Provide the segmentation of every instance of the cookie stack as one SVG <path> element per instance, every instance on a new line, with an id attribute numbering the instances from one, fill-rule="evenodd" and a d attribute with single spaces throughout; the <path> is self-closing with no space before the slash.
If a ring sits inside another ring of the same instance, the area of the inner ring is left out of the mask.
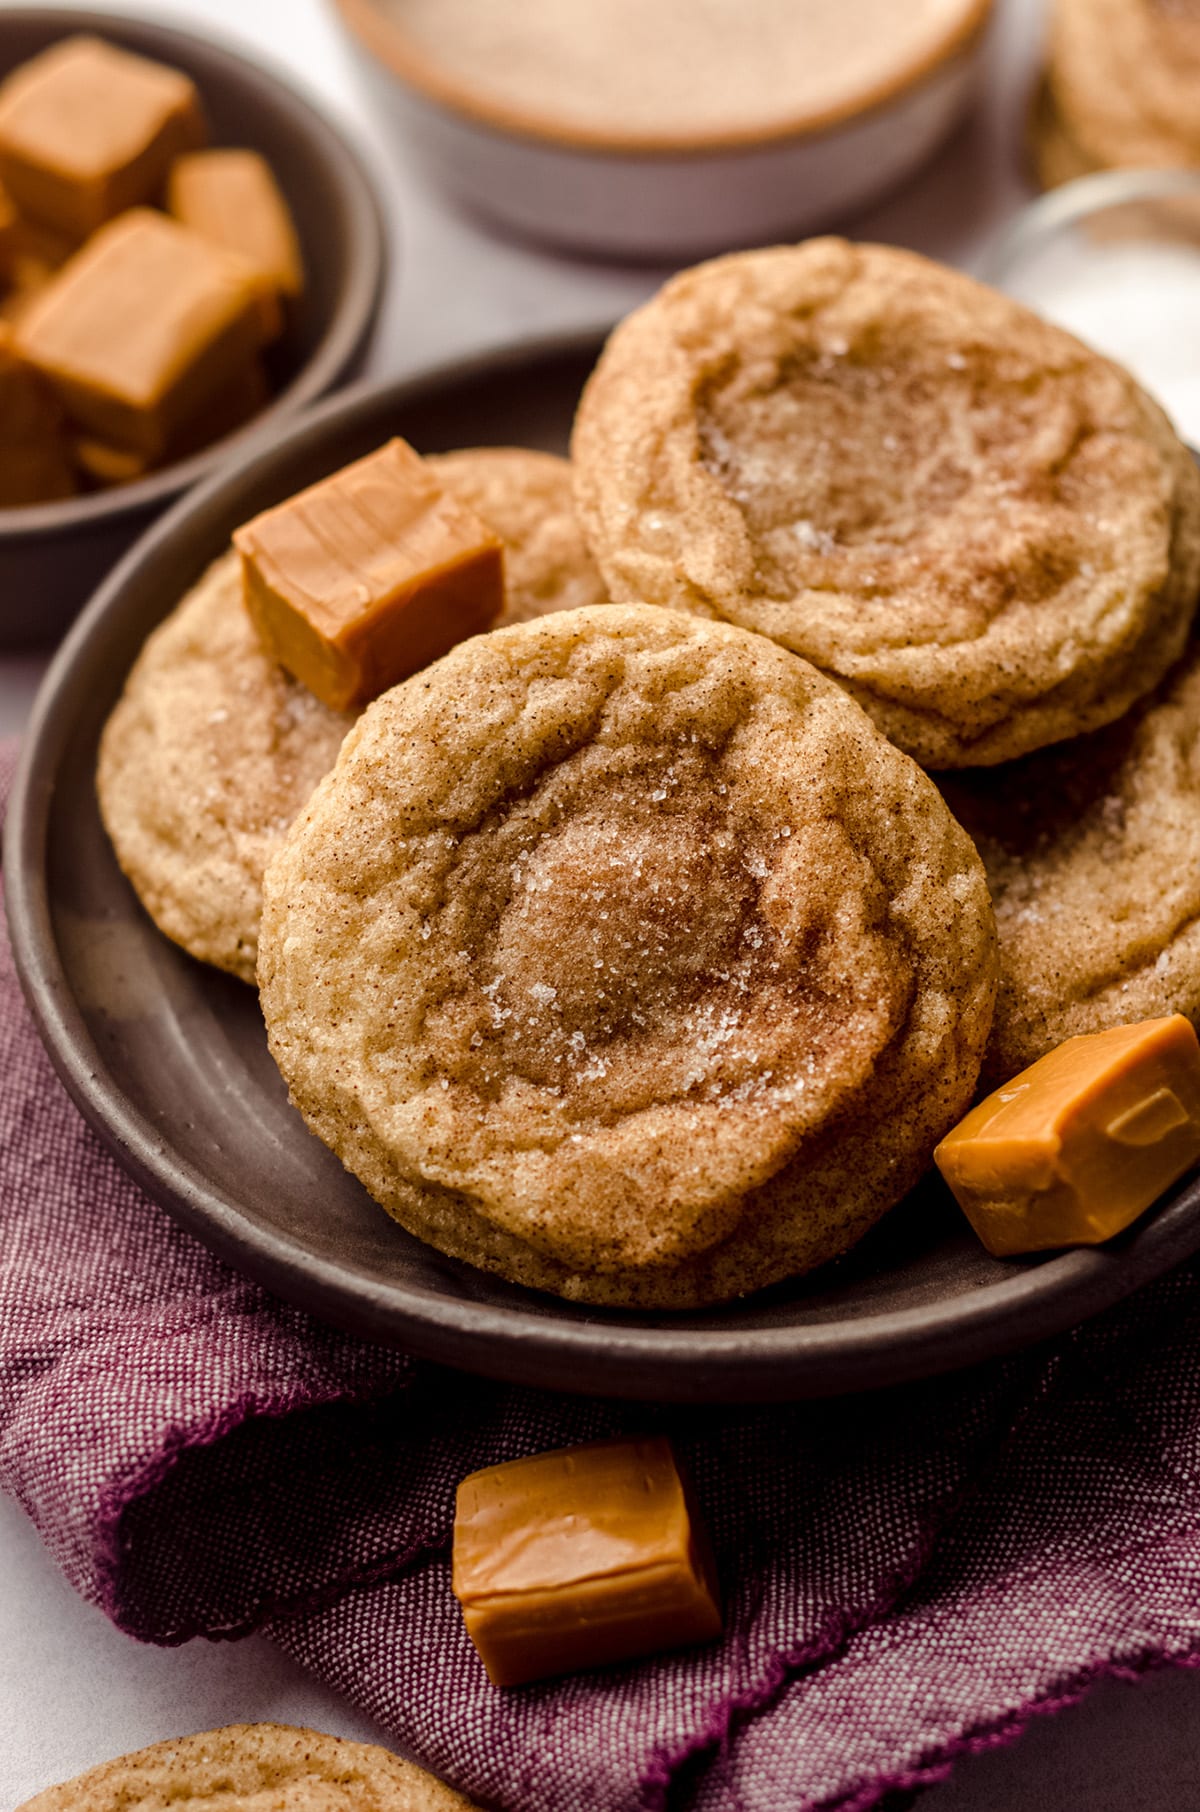
<path id="1" fill-rule="evenodd" d="M 1047 189 L 1092 171 L 1115 167 L 1184 167 L 1200 165 L 1200 14 L 1183 0 L 1053 0 L 1047 67 L 1030 119 L 1030 149 L 1035 172 Z"/>
<path id="2" fill-rule="evenodd" d="M 913 1185 L 986 1076 L 1002 1080 L 1072 1033 L 1179 1010 L 1200 1017 L 1199 667 L 1187 641 L 1200 587 L 1200 475 L 1163 413 L 1124 371 L 992 290 L 908 252 L 821 240 L 721 259 L 680 275 L 616 330 L 583 394 L 568 464 L 512 450 L 449 455 L 439 469 L 507 543 L 510 591 L 502 622 L 380 696 L 351 724 L 299 688 L 255 638 L 227 560 L 150 640 L 105 733 L 99 776 L 103 811 L 121 862 L 161 927 L 195 954 L 258 981 L 272 1049 L 302 1116 L 403 1226 L 444 1251 L 518 1282 L 596 1305 L 687 1309 L 745 1294 L 840 1254 Z"/>

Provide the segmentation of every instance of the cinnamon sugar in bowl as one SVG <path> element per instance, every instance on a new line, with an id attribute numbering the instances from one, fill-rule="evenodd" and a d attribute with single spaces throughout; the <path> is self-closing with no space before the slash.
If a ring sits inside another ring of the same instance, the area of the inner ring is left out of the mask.
<path id="1" fill-rule="evenodd" d="M 828 223 L 899 183 L 927 158 L 959 118 L 971 95 L 993 0 L 749 0 L 404 0 L 332 0 L 372 85 L 412 155 L 441 186 L 512 231 L 593 252 L 657 259 L 686 258 L 805 232 Z"/>

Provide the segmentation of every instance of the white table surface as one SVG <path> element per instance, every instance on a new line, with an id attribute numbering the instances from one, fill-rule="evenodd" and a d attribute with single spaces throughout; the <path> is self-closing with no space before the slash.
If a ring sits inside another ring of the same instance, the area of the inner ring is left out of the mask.
<path id="1" fill-rule="evenodd" d="M 292 1721 L 371 1741 L 380 1734 L 261 1639 L 160 1650 L 129 1641 L 74 1595 L 50 1561 L 18 1505 L 0 1498 L 0 1812 L 10 1812 L 26 1796 L 110 1756 L 168 1736 L 234 1721 Z M 291 69 L 355 135 L 378 176 L 396 237 L 392 282 L 370 370 L 378 375 L 398 373 L 527 334 L 613 319 L 654 289 L 662 274 L 558 258 L 506 242 L 456 212 L 420 184 L 390 150 L 386 122 L 370 116 L 323 0 L 128 0 L 120 7 L 237 39 Z M 1059 1812 L 1149 1812 L 1150 1806 L 1187 1809 L 1200 1803 L 1200 1674 L 1166 1673 L 1135 1686 L 1105 1683 L 1075 1710 L 1036 1723 L 1018 1744 L 961 1763 L 952 1782 L 932 1789 L 921 1802 L 930 1812 L 1008 1812 L 1040 1806 Z M 987 101 L 937 164 L 901 195 L 848 225 L 856 235 L 905 243 L 968 267 L 975 264 L 997 225 L 1026 199 L 1015 151 L 1023 100 L 1038 50 L 1040 0 L 1000 0 L 1001 16 L 993 45 Z M 23 724 L 44 662 L 0 655 L 0 735 Z"/>

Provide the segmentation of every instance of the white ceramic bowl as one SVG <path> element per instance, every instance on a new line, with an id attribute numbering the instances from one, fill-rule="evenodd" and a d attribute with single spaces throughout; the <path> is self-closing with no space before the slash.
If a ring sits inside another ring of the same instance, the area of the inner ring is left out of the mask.
<path id="1" fill-rule="evenodd" d="M 406 37 L 393 16 L 374 0 L 333 0 L 370 93 L 396 125 L 408 153 L 431 180 L 512 232 L 589 253 L 654 261 L 685 261 L 721 251 L 804 234 L 834 223 L 899 184 L 929 157 L 966 110 L 979 77 L 992 0 L 970 0 L 936 57 L 924 56 L 916 68 L 899 68 L 892 86 L 828 117 L 803 119 L 759 135 L 730 135 L 656 147 L 584 131 L 568 136 L 566 127 L 498 105 L 482 92 L 449 84 Z"/>

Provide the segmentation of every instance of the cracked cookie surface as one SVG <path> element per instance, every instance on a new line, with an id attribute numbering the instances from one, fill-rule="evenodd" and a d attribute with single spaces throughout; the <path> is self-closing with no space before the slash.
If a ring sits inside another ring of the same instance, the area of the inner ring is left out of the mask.
<path id="1" fill-rule="evenodd" d="M 681 274 L 615 330 L 582 397 L 572 445 L 582 523 L 614 599 L 636 598 L 738 623 L 809 659 L 853 693 L 888 737 L 929 768 L 990 765 L 1113 721 L 1153 686 L 1182 649 L 1200 586 L 1200 475 L 1162 412 L 1125 372 L 999 293 L 910 252 L 829 239 L 720 259 Z"/>
<path id="2" fill-rule="evenodd" d="M 919 1178 L 937 1140 L 969 1104 L 990 1020 L 995 977 L 994 927 L 981 863 L 933 786 L 836 685 L 760 636 L 645 606 L 599 606 L 480 636 L 381 698 L 363 716 L 267 872 L 258 980 L 272 1051 L 303 1117 L 396 1219 L 435 1247 L 512 1279 L 590 1303 L 687 1307 L 729 1298 L 806 1269 L 846 1249 Z"/>
<path id="3" fill-rule="evenodd" d="M 1195 102 L 1200 78 L 1200 15 L 1187 0 L 1055 0 L 1049 19 L 1049 79 L 1055 105 L 1084 156 L 1096 167 L 1185 167 L 1200 162 L 1200 119 Z"/>

